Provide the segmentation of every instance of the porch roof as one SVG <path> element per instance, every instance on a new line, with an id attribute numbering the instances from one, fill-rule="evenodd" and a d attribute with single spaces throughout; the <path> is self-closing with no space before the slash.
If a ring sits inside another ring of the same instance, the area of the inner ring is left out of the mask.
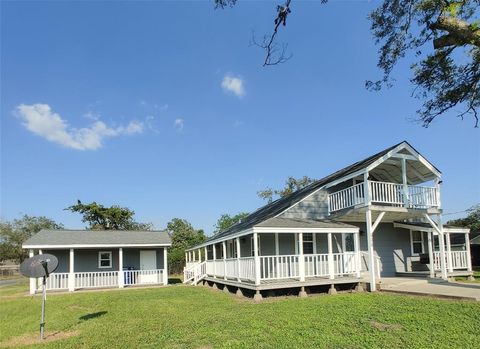
<path id="1" fill-rule="evenodd" d="M 431 232 L 433 231 L 435 233 L 434 229 L 432 227 L 429 223 L 425 222 L 409 222 L 397 221 L 393 223 L 395 227 L 410 229 L 415 230 Z M 469 233 L 471 229 L 464 227 L 462 227 L 446 224 L 443 225 L 443 230 L 448 233 Z"/>
<path id="2" fill-rule="evenodd" d="M 23 243 L 22 247 L 25 249 L 45 249 L 50 248 L 54 249 L 65 248 L 92 248 L 115 247 L 150 247 L 171 246 L 171 241 L 167 231 L 130 231 L 108 230 L 49 230 L 43 229 Z"/>

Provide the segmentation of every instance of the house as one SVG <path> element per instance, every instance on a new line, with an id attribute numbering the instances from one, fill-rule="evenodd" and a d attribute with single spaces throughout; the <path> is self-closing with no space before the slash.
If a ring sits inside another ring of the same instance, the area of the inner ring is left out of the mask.
<path id="1" fill-rule="evenodd" d="M 443 226 L 442 222 L 441 195 L 441 172 L 408 143 L 404 141 L 317 181 L 285 197 L 268 204 L 254 212 L 241 221 L 187 251 L 184 281 L 195 284 L 200 281 L 237 288 L 237 290 L 249 289 L 255 291 L 255 297 L 261 298 L 260 291 L 290 288 L 298 288 L 301 295 L 305 295 L 305 287 L 328 285 L 333 293 L 338 284 L 358 285 L 368 284 L 371 291 L 375 291 L 382 278 L 403 275 L 419 275 L 446 279 L 451 276 L 472 274 L 469 248 L 453 250 L 449 240 L 452 234 L 462 234 L 464 243 L 468 241 L 469 229 Z"/>
<path id="2" fill-rule="evenodd" d="M 54 254 L 58 259 L 58 267 L 47 279 L 47 290 L 66 290 L 73 291 L 79 289 L 113 287 L 122 288 L 126 286 L 159 284 L 164 285 L 168 284 L 167 250 L 171 243 L 168 233 L 163 231 L 73 230 L 42 230 L 24 242 L 22 247 L 29 250 L 29 257 L 33 256 L 35 252 Z M 41 280 L 30 278 L 30 294 L 34 293 L 39 289 Z"/>

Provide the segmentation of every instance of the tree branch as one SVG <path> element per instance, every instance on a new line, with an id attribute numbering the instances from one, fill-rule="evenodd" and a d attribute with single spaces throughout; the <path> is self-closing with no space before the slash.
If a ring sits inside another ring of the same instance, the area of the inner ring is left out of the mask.
<path id="1" fill-rule="evenodd" d="M 437 21 L 428 27 L 432 30 L 438 30 L 447 31 L 448 34 L 433 40 L 434 49 L 438 49 L 449 46 L 457 46 L 472 45 L 480 47 L 480 30 L 471 25 L 465 21 L 458 18 L 447 16 L 440 16 Z"/>

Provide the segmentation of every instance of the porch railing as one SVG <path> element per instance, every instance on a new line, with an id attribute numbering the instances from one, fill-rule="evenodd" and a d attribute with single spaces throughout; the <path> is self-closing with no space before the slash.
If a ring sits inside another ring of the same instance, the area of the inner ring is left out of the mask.
<path id="1" fill-rule="evenodd" d="M 451 251 L 451 255 L 452 269 L 456 270 L 461 269 L 468 269 L 469 265 L 468 256 L 467 251 Z M 434 270 L 441 270 L 441 263 L 440 265 L 441 259 L 439 250 L 433 253 L 434 261 Z M 445 252 L 445 261 L 448 270 L 448 252 Z"/>
<path id="2" fill-rule="evenodd" d="M 421 209 L 435 207 L 439 207 L 438 190 L 434 187 L 408 185 L 405 189 L 403 184 L 373 181 L 368 181 L 368 187 L 370 200 L 372 204 L 386 205 L 396 207 L 403 207 Z M 333 213 L 345 209 L 367 204 L 366 199 L 367 195 L 364 183 L 360 183 L 333 193 L 328 195 L 329 213 Z"/>
<path id="3" fill-rule="evenodd" d="M 153 284 L 163 284 L 163 269 L 154 269 L 152 270 L 129 270 L 123 271 L 124 277 L 124 285 L 132 285 Z"/>
<path id="4" fill-rule="evenodd" d="M 299 273 L 299 255 L 279 255 L 277 256 L 263 256 L 259 257 L 260 263 L 260 280 L 279 279 L 298 278 L 300 274 Z"/>
<path id="5" fill-rule="evenodd" d="M 75 288 L 81 288 L 104 287 L 109 287 L 118 286 L 118 271 L 109 271 L 105 272 L 80 272 L 74 273 L 75 284 Z"/>

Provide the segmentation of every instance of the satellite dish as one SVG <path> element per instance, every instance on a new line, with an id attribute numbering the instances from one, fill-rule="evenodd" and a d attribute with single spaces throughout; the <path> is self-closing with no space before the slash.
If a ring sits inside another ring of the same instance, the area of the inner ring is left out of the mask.
<path id="1" fill-rule="evenodd" d="M 58 266 L 58 259 L 54 255 L 48 254 L 43 254 L 39 255 L 36 255 L 23 261 L 20 266 L 20 271 L 22 275 L 33 278 L 48 277 L 50 273 L 54 272 Z"/>
<path id="2" fill-rule="evenodd" d="M 20 266 L 20 270 L 21 274 L 27 277 L 32 278 L 43 278 L 42 301 L 42 308 L 40 328 L 40 338 L 44 340 L 45 316 L 46 286 L 46 280 L 50 274 L 56 270 L 58 266 L 58 259 L 54 255 L 48 254 L 40 254 L 27 259 L 22 262 Z"/>

